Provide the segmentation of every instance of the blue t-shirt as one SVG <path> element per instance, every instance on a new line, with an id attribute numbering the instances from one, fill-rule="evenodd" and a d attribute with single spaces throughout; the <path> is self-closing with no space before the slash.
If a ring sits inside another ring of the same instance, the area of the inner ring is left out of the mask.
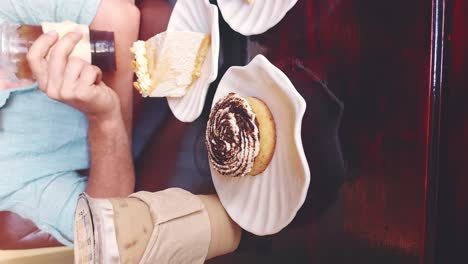
<path id="1" fill-rule="evenodd" d="M 87 140 L 87 119 L 82 113 L 66 105 L 50 99 L 38 89 L 37 85 L 0 92 L 0 211 L 8 210 L 30 219 L 40 228 L 50 233 L 62 243 L 71 247 L 73 242 L 73 219 L 78 195 L 83 192 L 86 186 L 87 178 L 79 175 L 76 170 L 89 168 L 89 158 Z M 22 24 L 39 24 L 44 21 L 57 22 L 68 20 L 81 24 L 90 24 L 95 16 L 100 0 L 1 0 L 0 5 L 0 23 L 7 21 Z"/>

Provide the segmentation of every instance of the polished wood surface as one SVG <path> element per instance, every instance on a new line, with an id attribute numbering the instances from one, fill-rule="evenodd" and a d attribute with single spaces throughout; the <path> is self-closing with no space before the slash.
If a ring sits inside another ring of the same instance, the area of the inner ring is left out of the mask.
<path id="1" fill-rule="evenodd" d="M 278 25 L 264 34 L 247 38 L 244 43 L 240 35 L 237 40 L 245 49 L 235 53 L 245 56 L 245 64 L 260 52 L 286 73 L 308 104 L 303 123 L 303 142 L 311 172 L 311 184 L 307 200 L 293 224 L 279 234 L 266 238 L 258 238 L 258 248 L 244 249 L 215 263 L 281 263 L 342 263 L 346 261 L 353 263 L 420 263 L 424 253 L 425 197 L 428 156 L 431 40 L 431 1 L 325 1 L 305 0 L 299 2 Z M 316 125 L 330 125 L 326 121 L 339 123 L 338 150 L 334 151 L 333 135 L 318 135 L 315 131 L 323 131 Z M 336 120 L 339 110 L 340 102 L 344 106 L 342 120 Z M 340 157 L 344 162 L 344 174 L 340 170 Z M 318 138 L 331 144 L 318 144 Z M 230 42 L 237 39 L 231 36 Z"/>

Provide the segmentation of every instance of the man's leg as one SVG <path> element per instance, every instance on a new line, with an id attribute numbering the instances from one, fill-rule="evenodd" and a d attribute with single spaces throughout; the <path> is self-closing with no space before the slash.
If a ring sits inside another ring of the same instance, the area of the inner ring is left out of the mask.
<path id="1" fill-rule="evenodd" d="M 129 50 L 133 43 L 138 38 L 140 21 L 140 14 L 139 10 L 135 5 L 133 0 L 101 0 L 96 16 L 90 26 L 91 29 L 109 31 L 113 31 L 115 35 L 116 59 L 117 71 L 110 73 L 105 73 L 103 78 L 105 83 L 116 91 L 120 99 L 122 113 L 129 138 L 131 138 L 132 110 L 133 94 L 132 81 L 133 83 L 133 70 L 131 66 L 131 61 L 133 57 Z"/>

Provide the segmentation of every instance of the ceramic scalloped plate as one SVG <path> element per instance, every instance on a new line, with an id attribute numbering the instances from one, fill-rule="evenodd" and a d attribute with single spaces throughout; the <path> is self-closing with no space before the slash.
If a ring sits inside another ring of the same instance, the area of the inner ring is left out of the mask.
<path id="1" fill-rule="evenodd" d="M 191 86 L 186 94 L 182 97 L 167 97 L 169 106 L 175 117 L 181 121 L 186 122 L 191 122 L 199 117 L 203 109 L 208 89 L 211 83 L 216 79 L 218 72 L 218 62 L 220 41 L 218 15 L 218 8 L 214 5 L 210 4 L 208 0 L 178 0 L 173 10 L 168 26 L 167 31 L 191 31 L 211 34 L 211 43 L 210 50 L 206 57 L 201 70 L 201 75 Z"/>
<path id="2" fill-rule="evenodd" d="M 218 5 L 225 20 L 232 29 L 246 36 L 259 34 L 263 33 L 272 27 L 276 25 L 297 2 L 297 0 L 255 0 L 251 3 L 248 3 L 247 0 L 218 0 Z"/>
<path id="3" fill-rule="evenodd" d="M 264 172 L 256 176 L 232 177 L 227 177 L 220 174 L 210 165 L 213 182 L 222 204 L 232 219 L 244 229 L 257 235 L 267 235 L 277 233 L 291 222 L 305 200 L 310 181 L 310 174 L 301 139 L 301 132 L 302 120 L 306 107 L 305 101 L 284 73 L 273 65 L 262 55 L 258 55 L 246 67 L 230 67 L 222 78 L 215 95 L 212 107 L 222 97 L 231 92 L 235 92 L 242 96 L 254 96 L 264 101 L 271 111 L 275 121 L 277 138 L 275 151 L 270 163 Z"/>

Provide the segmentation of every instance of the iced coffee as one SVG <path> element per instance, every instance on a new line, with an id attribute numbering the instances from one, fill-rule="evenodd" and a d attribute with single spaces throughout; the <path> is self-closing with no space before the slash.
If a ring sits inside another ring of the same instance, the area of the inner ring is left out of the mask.
<path id="1" fill-rule="evenodd" d="M 115 57 L 114 35 L 113 32 L 90 30 L 85 26 L 67 22 L 63 23 L 45 23 L 41 26 L 31 25 L 20 25 L 9 23 L 0 24 L 0 65 L 4 71 L 13 72 L 18 80 L 27 79 L 33 79 L 31 70 L 26 59 L 27 52 L 37 38 L 42 34 L 48 31 L 53 30 L 57 31 L 60 37 L 68 32 L 76 30 L 78 28 L 84 31 L 83 39 L 78 44 L 75 48 L 72 54 L 88 61 L 92 64 L 97 66 L 104 71 L 112 71 L 116 70 Z"/>

